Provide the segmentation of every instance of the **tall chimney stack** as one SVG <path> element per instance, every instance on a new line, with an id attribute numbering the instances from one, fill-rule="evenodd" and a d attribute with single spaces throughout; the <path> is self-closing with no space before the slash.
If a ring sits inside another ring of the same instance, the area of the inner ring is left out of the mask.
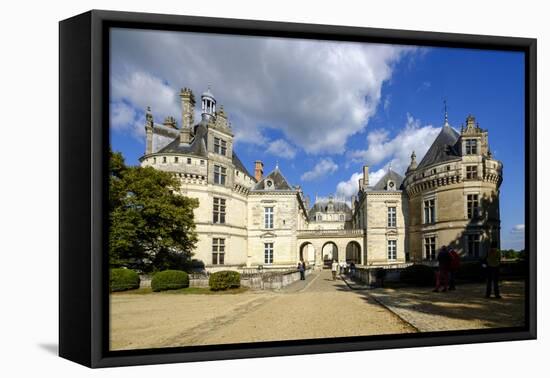
<path id="1" fill-rule="evenodd" d="M 262 161 L 258 160 L 256 161 L 255 162 L 255 171 L 254 176 L 257 182 L 261 181 L 263 176 L 263 168 L 264 166 Z"/>
<path id="2" fill-rule="evenodd" d="M 195 99 L 191 89 L 187 88 L 182 88 L 180 92 L 180 96 L 182 108 L 182 120 L 180 134 L 180 143 L 189 143 L 191 138 L 191 129 L 193 125 L 194 121 L 194 117 Z"/>
<path id="3" fill-rule="evenodd" d="M 369 185 L 369 176 L 368 178 L 369 173 L 369 169 L 368 165 L 364 165 L 363 168 L 363 187 L 366 189 Z"/>

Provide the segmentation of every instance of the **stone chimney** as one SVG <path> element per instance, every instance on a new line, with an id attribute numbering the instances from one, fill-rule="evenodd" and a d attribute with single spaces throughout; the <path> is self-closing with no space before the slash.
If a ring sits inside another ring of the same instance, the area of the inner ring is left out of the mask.
<path id="1" fill-rule="evenodd" d="M 195 99 L 191 89 L 187 88 L 182 88 L 180 93 L 180 97 L 182 106 L 182 121 L 180 133 L 180 143 L 189 144 L 191 139 L 191 131 L 194 121 L 194 117 Z"/>
<path id="2" fill-rule="evenodd" d="M 363 185 L 364 181 L 363 178 L 361 178 L 358 180 L 359 184 L 359 190 L 363 189 Z"/>
<path id="3" fill-rule="evenodd" d="M 365 188 L 366 189 L 369 185 L 369 169 L 368 165 L 364 165 L 363 168 L 363 188 Z"/>
<path id="4" fill-rule="evenodd" d="M 257 182 L 261 181 L 263 177 L 263 168 L 264 166 L 262 161 L 257 160 L 256 162 L 255 160 L 255 167 L 254 176 Z"/>
<path id="5" fill-rule="evenodd" d="M 145 154 L 150 154 L 154 151 L 152 151 L 153 147 L 152 148 L 153 142 L 153 127 L 154 123 L 153 116 L 151 110 L 152 109 L 148 106 L 146 110 L 146 122 L 145 126 L 146 134 L 146 147 Z"/>

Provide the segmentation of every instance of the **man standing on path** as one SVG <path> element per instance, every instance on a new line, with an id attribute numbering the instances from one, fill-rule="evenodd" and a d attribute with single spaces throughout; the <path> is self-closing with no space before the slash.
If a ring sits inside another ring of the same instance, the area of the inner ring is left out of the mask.
<path id="1" fill-rule="evenodd" d="M 491 287 L 494 291 L 495 298 L 499 299 L 501 298 L 499 288 L 499 275 L 501 256 L 500 250 L 493 244 L 490 249 L 487 255 L 486 261 L 487 269 L 487 275 L 486 298 L 490 298 L 491 294 Z"/>
<path id="2" fill-rule="evenodd" d="M 305 280 L 305 263 L 304 261 L 300 261 L 298 265 L 298 269 L 300 273 L 300 280 Z"/>
<path id="3" fill-rule="evenodd" d="M 336 280 L 336 275 L 339 268 L 339 266 L 336 260 L 334 259 L 332 263 L 331 269 L 332 273 L 332 279 L 335 280 Z"/>

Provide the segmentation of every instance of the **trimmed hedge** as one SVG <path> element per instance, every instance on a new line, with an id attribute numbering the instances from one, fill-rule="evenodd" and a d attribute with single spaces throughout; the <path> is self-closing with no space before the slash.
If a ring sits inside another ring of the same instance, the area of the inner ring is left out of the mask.
<path id="1" fill-rule="evenodd" d="M 134 289 L 138 289 L 140 285 L 140 278 L 137 272 L 133 271 L 135 270 L 121 268 L 110 269 L 110 288 L 111 292 L 123 291 L 128 290 Z"/>
<path id="2" fill-rule="evenodd" d="M 408 267 L 401 271 L 400 276 L 400 281 L 404 283 L 413 285 L 418 286 L 429 286 L 434 284 L 435 280 L 435 273 L 434 268 L 426 265 L 419 264 L 415 264 Z"/>
<path id="3" fill-rule="evenodd" d="M 210 275 L 209 280 L 209 284 L 210 290 L 216 291 L 221 290 L 226 290 L 232 288 L 240 288 L 240 280 L 241 276 L 240 273 L 233 271 L 220 271 L 214 273 Z"/>
<path id="4" fill-rule="evenodd" d="M 175 270 L 166 270 L 157 273 L 152 277 L 151 285 L 152 291 L 156 292 L 168 290 L 172 290 L 184 288 L 189 287 L 189 277 L 187 273 L 183 271 Z"/>

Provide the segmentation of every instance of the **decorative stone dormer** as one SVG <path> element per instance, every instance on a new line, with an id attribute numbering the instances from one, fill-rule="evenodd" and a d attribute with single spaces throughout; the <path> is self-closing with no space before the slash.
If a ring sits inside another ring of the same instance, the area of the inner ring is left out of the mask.
<path id="1" fill-rule="evenodd" d="M 163 124 L 165 127 L 169 127 L 175 129 L 177 128 L 177 124 L 175 118 L 171 116 L 167 116 L 169 117 L 166 117 L 163 123 Z"/>
<path id="2" fill-rule="evenodd" d="M 476 155 L 482 155 L 487 156 L 488 152 L 488 140 L 487 131 L 480 128 L 474 116 L 470 114 L 466 120 L 466 126 L 462 125 L 460 136 L 461 156 Z"/>

